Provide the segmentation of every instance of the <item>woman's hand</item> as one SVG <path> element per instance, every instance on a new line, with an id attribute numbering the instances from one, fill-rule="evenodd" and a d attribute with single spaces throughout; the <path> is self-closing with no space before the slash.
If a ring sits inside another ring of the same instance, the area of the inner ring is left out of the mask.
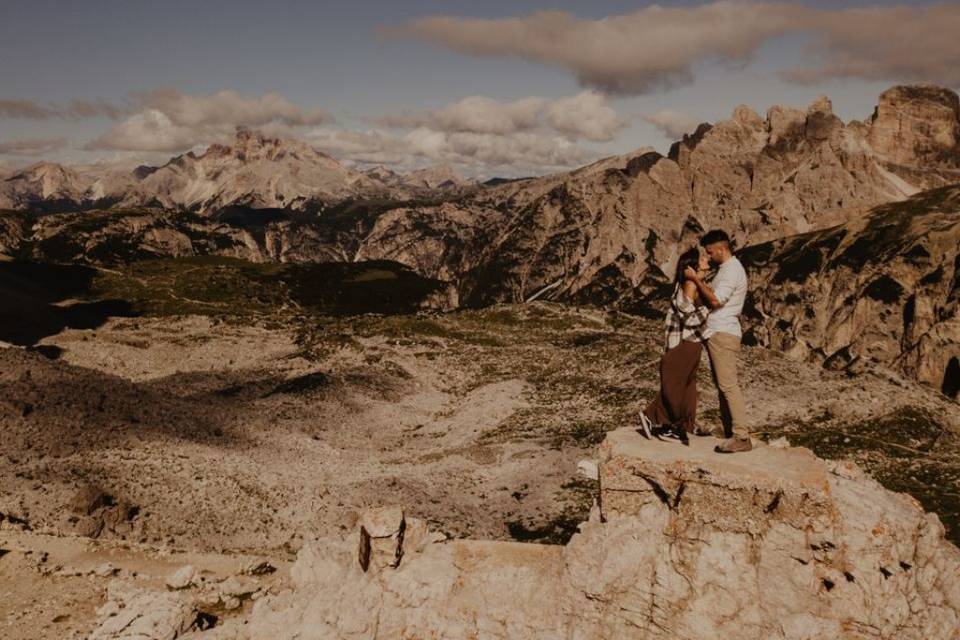
<path id="1" fill-rule="evenodd" d="M 685 278 L 694 282 L 698 282 L 700 278 L 698 272 L 691 267 L 685 267 L 684 274 Z"/>

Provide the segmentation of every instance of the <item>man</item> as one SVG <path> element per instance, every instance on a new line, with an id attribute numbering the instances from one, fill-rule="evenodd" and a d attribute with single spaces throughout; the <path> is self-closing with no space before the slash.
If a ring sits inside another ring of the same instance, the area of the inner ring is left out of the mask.
<path id="1" fill-rule="evenodd" d="M 752 444 L 746 424 L 746 408 L 737 378 L 737 359 L 742 337 L 739 319 L 747 292 L 747 277 L 743 266 L 733 254 L 728 234 L 721 230 L 712 230 L 702 236 L 700 243 L 713 263 L 719 265 L 719 269 L 710 286 L 706 284 L 693 269 L 686 269 L 685 276 L 695 283 L 703 300 L 710 309 L 704 332 L 714 380 L 719 392 L 721 418 L 726 438 L 714 448 L 718 453 L 732 453 L 752 450 Z"/>

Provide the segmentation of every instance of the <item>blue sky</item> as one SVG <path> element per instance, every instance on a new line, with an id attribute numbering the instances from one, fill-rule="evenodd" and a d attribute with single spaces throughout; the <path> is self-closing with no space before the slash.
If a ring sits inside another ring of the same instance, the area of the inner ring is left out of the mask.
<path id="1" fill-rule="evenodd" d="M 605 0 L 588 3 L 558 2 L 365 2 L 337 3 L 294 1 L 107 1 L 65 2 L 0 0 L 0 60 L 0 99 L 62 105 L 77 99 L 122 104 L 133 94 L 165 88 L 190 96 L 207 96 L 226 89 L 253 99 L 273 91 L 301 109 L 322 108 L 335 119 L 334 128 L 369 130 L 379 116 L 437 109 L 476 94 L 504 103 L 531 96 L 554 100 L 596 88 L 583 85 L 568 67 L 514 55 L 481 55 L 459 52 L 421 37 L 385 37 L 377 30 L 431 15 L 494 19 L 529 16 L 540 10 L 561 10 L 587 20 L 623 15 L 645 8 L 646 3 Z M 807 57 L 811 36 L 800 33 L 766 38 L 745 61 L 700 57 L 692 65 L 692 83 L 635 94 L 603 97 L 625 123 L 610 140 L 573 140 L 593 154 L 622 153 L 648 144 L 664 151 L 670 142 L 661 130 L 642 118 L 668 108 L 703 122 L 726 117 L 738 104 L 745 103 L 762 112 L 773 103 L 804 106 L 824 92 L 832 98 L 835 111 L 844 119 L 868 117 L 879 93 L 897 80 L 865 77 L 826 78 L 809 85 L 786 82 L 776 74 Z M 28 163 L 41 157 L 77 163 L 124 155 L 124 149 L 81 149 L 118 124 L 116 118 L 98 117 L 37 119 L 0 116 L 0 142 L 59 139 L 64 143 L 44 154 L 0 154 L 6 163 Z M 846 2 L 844 8 L 860 5 L 921 6 L 925 3 Z M 698 7 L 700 2 L 660 2 L 667 7 Z M 806 2 L 808 8 L 837 8 L 838 3 Z M 172 153 L 140 150 L 135 153 L 158 158 Z"/>

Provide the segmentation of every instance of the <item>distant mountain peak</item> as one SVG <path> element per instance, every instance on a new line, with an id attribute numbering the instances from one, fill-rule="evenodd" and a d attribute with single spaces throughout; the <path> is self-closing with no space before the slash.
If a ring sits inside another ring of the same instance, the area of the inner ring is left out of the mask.
<path id="1" fill-rule="evenodd" d="M 444 186 L 466 186 L 474 184 L 474 182 L 465 178 L 460 174 L 450 165 L 446 163 L 433 165 L 414 170 L 404 174 L 404 181 L 409 184 L 430 188 L 438 188 Z"/>

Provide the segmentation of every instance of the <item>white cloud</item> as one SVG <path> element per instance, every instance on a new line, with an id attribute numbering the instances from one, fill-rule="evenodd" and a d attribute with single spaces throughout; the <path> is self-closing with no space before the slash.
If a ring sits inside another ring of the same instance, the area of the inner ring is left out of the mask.
<path id="1" fill-rule="evenodd" d="M 291 126 L 314 126 L 331 122 L 333 118 L 322 109 L 304 110 L 278 93 L 267 93 L 260 97 L 246 97 L 233 90 L 222 91 L 206 96 L 191 96 L 172 89 L 161 89 L 135 96 L 135 101 L 145 109 L 152 109 L 162 112 L 178 125 L 192 126 L 228 123 L 232 126 L 258 127 L 273 122 L 277 122 Z"/>
<path id="2" fill-rule="evenodd" d="M 522 132 L 541 131 L 561 135 L 571 140 L 584 139 L 599 142 L 609 141 L 628 124 L 609 103 L 608 97 L 593 91 L 585 91 L 577 95 L 552 100 L 536 97 L 528 97 L 509 102 L 500 102 L 484 96 L 472 96 L 438 109 L 386 115 L 376 121 L 385 127 L 409 129 L 423 128 L 441 132 L 510 135 Z"/>
<path id="3" fill-rule="evenodd" d="M 166 89 L 135 95 L 136 112 L 104 134 L 86 145 L 87 149 L 177 152 L 202 144 L 230 142 L 237 127 L 255 127 L 271 134 L 292 135 L 300 128 L 333 122 L 332 117 L 321 109 L 304 110 L 279 94 L 269 93 L 259 97 L 245 97 L 234 91 L 222 91 L 206 96 L 193 96 Z"/>
<path id="4" fill-rule="evenodd" d="M 376 120 L 379 128 L 362 131 L 330 127 L 318 127 L 305 135 L 311 143 L 339 158 L 358 163 L 391 165 L 401 170 L 408 170 L 426 164 L 447 163 L 464 173 L 511 176 L 536 174 L 579 166 L 596 159 L 600 154 L 577 144 L 577 140 L 608 141 L 628 123 L 609 105 L 606 97 L 591 90 L 577 95 L 554 100 L 532 97 L 502 102 L 483 96 L 472 96 L 437 109 L 389 114 Z"/>
<path id="5" fill-rule="evenodd" d="M 655 113 L 643 117 L 644 120 L 653 125 L 667 137 L 672 140 L 676 140 L 682 138 L 684 134 L 689 134 L 696 130 L 699 123 L 695 118 L 683 112 L 673 109 L 661 109 Z"/>
<path id="6" fill-rule="evenodd" d="M 839 11 L 821 12 L 817 31 L 818 37 L 809 49 L 815 61 L 811 65 L 789 69 L 780 74 L 787 80 L 804 84 L 809 84 L 832 78 L 859 78 L 871 80 L 912 81 L 931 82 L 960 87 L 960 2 L 922 7 L 905 6 L 852 8 Z"/>
<path id="7" fill-rule="evenodd" d="M 634 94 L 688 82 L 692 77 L 691 65 L 704 57 L 743 58 L 768 38 L 791 30 L 796 12 L 787 5 L 777 5 L 777 10 L 764 9 L 765 5 L 737 2 L 719 2 L 692 8 L 667 8 L 653 5 L 632 13 L 595 20 L 583 19 L 562 11 L 541 11 L 525 17 L 498 19 L 478 19 L 438 16 L 416 19 L 396 28 L 385 30 L 385 34 L 419 39 L 466 54 L 516 57 L 570 69 L 582 84 L 608 93 Z"/>
<path id="8" fill-rule="evenodd" d="M 594 91 L 586 91 L 574 96 L 561 98 L 549 104 L 546 115 L 547 121 L 552 128 L 574 139 L 581 138 L 598 142 L 604 142 L 612 140 L 617 132 L 627 126 L 627 122 L 609 105 L 606 97 Z"/>
<path id="9" fill-rule="evenodd" d="M 471 96 L 437 110 L 413 112 L 385 116 L 377 121 L 382 125 L 390 127 L 407 128 L 425 127 L 439 131 L 504 134 L 531 129 L 537 126 L 541 111 L 546 101 L 540 98 L 526 98 L 510 102 L 500 102 L 484 96 Z"/>
<path id="10" fill-rule="evenodd" d="M 377 129 L 359 131 L 320 126 L 306 134 L 307 140 L 318 148 L 336 157 L 364 164 L 389 164 L 400 170 L 408 170 L 427 164 L 446 163 L 467 174 L 495 174 L 507 176 L 527 175 L 578 166 L 596 158 L 597 154 L 578 146 L 564 137 L 540 132 L 519 132 L 509 135 L 469 132 L 445 132 L 421 127 L 402 133 Z"/>
<path id="11" fill-rule="evenodd" d="M 418 39 L 462 53 L 480 56 L 515 57 L 564 68 L 572 72 L 583 85 L 613 94 L 638 94 L 691 82 L 694 64 L 707 60 L 740 61 L 748 58 L 766 41 L 785 34 L 808 33 L 818 38 L 815 65 L 784 71 L 786 79 L 806 82 L 823 78 L 846 77 L 960 84 L 960 47 L 956 46 L 960 25 L 960 2 L 916 7 L 907 5 L 880 7 L 819 10 L 796 3 L 723 1 L 689 7 L 666 7 L 651 5 L 632 13 L 597 19 L 583 19 L 562 11 L 541 11 L 522 18 L 483 19 L 436 16 L 420 18 L 382 31 L 389 36 Z"/>

